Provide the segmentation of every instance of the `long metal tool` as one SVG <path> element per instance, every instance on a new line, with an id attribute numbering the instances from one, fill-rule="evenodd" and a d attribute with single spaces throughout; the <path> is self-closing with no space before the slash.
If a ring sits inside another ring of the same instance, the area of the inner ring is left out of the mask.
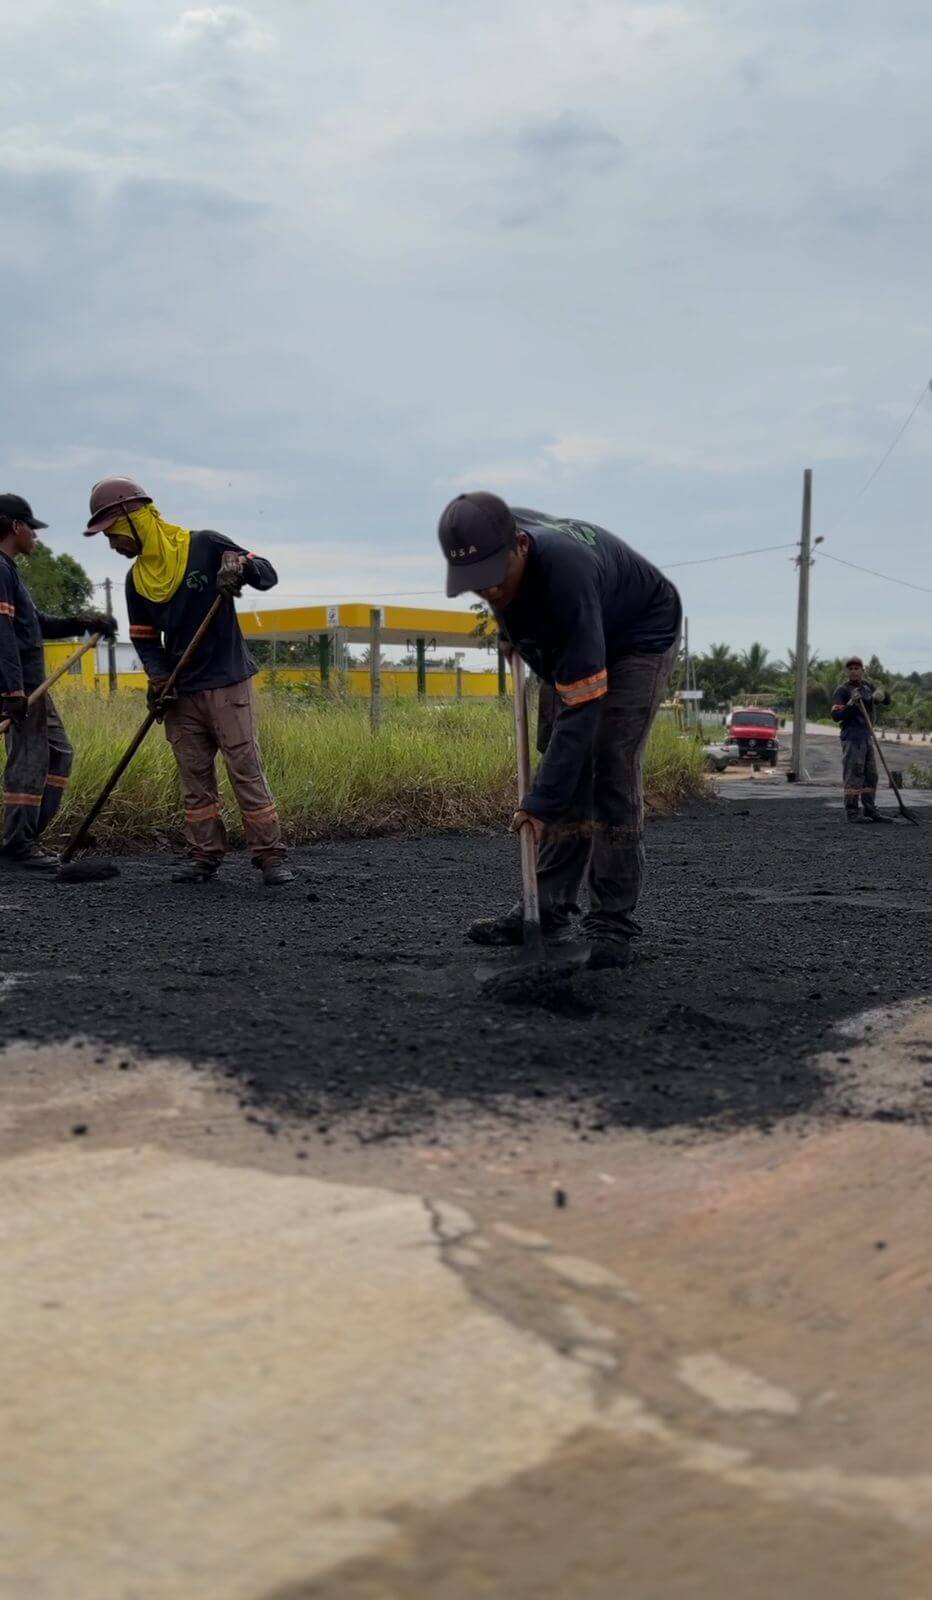
<path id="1" fill-rule="evenodd" d="M 79 646 L 61 665 L 30 693 L 26 703 L 29 708 L 47 695 L 52 686 L 78 662 L 89 650 L 97 645 L 102 637 L 101 633 L 95 633 Z M 12 725 L 12 719 L 8 718 L 0 721 L 0 734 L 5 733 Z"/>
<path id="2" fill-rule="evenodd" d="M 893 778 L 888 766 L 871 720 L 860 697 L 857 702 L 861 714 L 868 727 L 869 731 L 890 786 L 894 793 L 900 810 L 904 818 L 916 826 L 920 826 L 920 820 L 903 802 L 900 790 Z"/>
<path id="3" fill-rule="evenodd" d="M 65 869 L 85 840 L 93 824 L 140 747 L 157 718 L 157 712 L 153 709 L 148 714 L 110 775 L 91 808 L 61 853 L 60 859 L 61 869 Z M 168 695 L 196 652 L 224 602 L 225 596 L 218 595 L 162 689 L 162 698 Z"/>
<path id="4" fill-rule="evenodd" d="M 573 970 L 585 964 L 590 950 L 584 943 L 567 942 L 548 947 L 542 934 L 537 876 L 537 847 L 533 827 L 524 824 L 518 831 L 520 854 L 523 908 L 523 942 L 519 953 L 504 962 L 487 962 L 477 969 L 476 976 L 483 988 L 503 999 L 547 1003 L 566 983 Z M 525 662 L 514 652 L 511 662 L 519 805 L 531 788 L 531 772 Z"/>

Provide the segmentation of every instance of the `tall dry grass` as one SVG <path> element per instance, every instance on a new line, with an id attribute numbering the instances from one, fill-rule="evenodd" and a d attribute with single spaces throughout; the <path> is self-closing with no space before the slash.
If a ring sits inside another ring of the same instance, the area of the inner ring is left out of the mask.
<path id="1" fill-rule="evenodd" d="M 283 693 L 260 693 L 260 739 L 265 765 L 289 841 L 299 843 L 316 837 L 494 828 L 506 825 L 516 797 L 511 709 L 501 704 L 385 703 L 381 732 L 373 738 L 366 704 L 302 700 Z M 180 835 L 181 809 L 177 771 L 162 728 L 154 727 L 94 828 L 96 838 L 111 850 L 148 842 L 164 843 Z M 146 712 L 142 695 L 131 694 L 109 701 L 76 692 L 60 696 L 59 707 L 76 750 L 75 767 L 55 834 L 65 835 L 88 809 Z M 660 722 L 653 731 L 646 762 L 646 790 L 651 805 L 666 811 L 704 788 L 703 760 L 698 745 L 680 737 L 672 726 Z M 221 780 L 231 837 L 238 838 L 238 812 L 224 772 Z"/>

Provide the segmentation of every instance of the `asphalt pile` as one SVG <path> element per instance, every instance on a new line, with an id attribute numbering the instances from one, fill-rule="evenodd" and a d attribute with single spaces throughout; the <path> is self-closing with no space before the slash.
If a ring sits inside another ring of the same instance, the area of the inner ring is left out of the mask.
<path id="1" fill-rule="evenodd" d="M 515 841 L 504 835 L 329 843 L 293 853 L 299 880 L 289 891 L 269 892 L 242 856 L 229 861 L 213 885 L 172 886 L 170 858 L 157 854 L 121 860 L 120 878 L 71 888 L 0 870 L 0 1041 L 85 1037 L 151 1054 L 175 1054 L 235 1079 L 243 1100 L 274 1129 L 276 1117 L 295 1114 L 328 1138 L 349 1127 L 362 1139 L 428 1130 L 436 1111 L 479 1107 L 517 1118 L 548 1110 L 589 1138 L 612 1126 L 771 1125 L 784 1115 L 818 1110 L 824 1087 L 813 1053 L 846 1044 L 832 1032 L 838 1022 L 871 1007 L 929 992 L 931 829 L 852 829 L 819 803 L 757 802 L 747 813 L 711 803 L 647 826 L 648 877 L 637 960 L 626 972 L 583 973 L 551 1008 L 497 1005 L 474 981 L 484 954 L 462 938 L 468 921 L 511 904 L 518 889 Z"/>

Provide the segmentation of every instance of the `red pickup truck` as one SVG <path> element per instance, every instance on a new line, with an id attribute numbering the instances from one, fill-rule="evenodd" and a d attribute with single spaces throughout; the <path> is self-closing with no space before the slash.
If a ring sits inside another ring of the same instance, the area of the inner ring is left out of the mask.
<path id="1" fill-rule="evenodd" d="M 725 746 L 737 747 L 739 762 L 768 762 L 773 768 L 777 765 L 779 749 L 777 736 L 779 724 L 777 714 L 770 709 L 756 708 L 734 708 L 726 719 Z"/>

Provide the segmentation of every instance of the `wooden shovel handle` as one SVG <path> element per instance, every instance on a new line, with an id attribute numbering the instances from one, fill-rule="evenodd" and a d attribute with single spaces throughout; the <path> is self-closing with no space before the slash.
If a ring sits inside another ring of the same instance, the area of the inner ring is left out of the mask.
<path id="1" fill-rule="evenodd" d="M 48 693 L 51 687 L 89 650 L 97 645 L 103 636 L 99 633 L 92 635 L 73 652 L 59 667 L 31 692 L 27 700 L 27 707 L 31 707 Z M 8 718 L 0 722 L 0 733 L 4 733 L 12 726 L 12 720 Z"/>

